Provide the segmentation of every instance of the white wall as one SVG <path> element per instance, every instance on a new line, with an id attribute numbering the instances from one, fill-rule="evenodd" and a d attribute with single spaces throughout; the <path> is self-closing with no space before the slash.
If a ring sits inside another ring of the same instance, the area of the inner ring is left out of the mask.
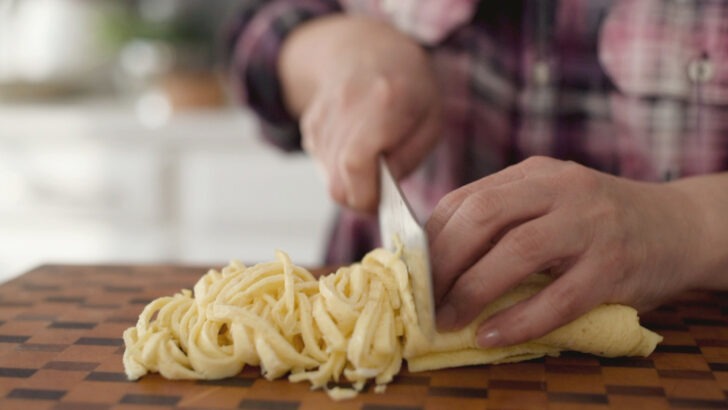
<path id="1" fill-rule="evenodd" d="M 297 264 L 319 265 L 333 207 L 309 159 L 302 155 L 283 154 L 261 142 L 255 124 L 250 115 L 237 108 L 176 114 L 166 125 L 153 129 L 143 126 L 130 107 L 111 101 L 82 101 L 77 103 L 0 105 L 0 282 L 42 263 L 119 263 L 180 262 L 216 266 L 235 258 L 250 262 L 270 260 L 276 248 L 288 252 Z"/>

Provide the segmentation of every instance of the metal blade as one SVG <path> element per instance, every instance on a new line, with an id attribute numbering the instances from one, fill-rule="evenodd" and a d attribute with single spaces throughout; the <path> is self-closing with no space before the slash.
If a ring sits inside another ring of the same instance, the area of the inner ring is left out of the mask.
<path id="1" fill-rule="evenodd" d="M 420 326 L 425 335 L 429 336 L 435 333 L 434 316 L 434 297 L 429 259 L 428 244 L 426 233 L 415 217 L 410 207 L 393 177 L 384 159 L 380 156 L 380 185 L 379 220 L 380 234 L 383 246 L 389 250 L 395 251 L 397 237 L 403 247 L 402 257 L 409 271 L 412 283 L 414 300 Z"/>

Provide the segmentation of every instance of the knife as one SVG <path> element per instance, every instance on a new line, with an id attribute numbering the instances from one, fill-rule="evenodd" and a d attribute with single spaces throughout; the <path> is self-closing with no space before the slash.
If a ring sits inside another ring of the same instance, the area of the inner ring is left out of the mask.
<path id="1" fill-rule="evenodd" d="M 379 157 L 380 195 L 378 211 L 379 220 L 380 236 L 383 246 L 390 251 L 396 251 L 397 241 L 402 244 L 402 258 L 408 269 L 412 285 L 415 307 L 420 327 L 424 335 L 429 337 L 435 334 L 434 313 L 434 297 L 429 259 L 428 242 L 426 233 L 413 214 L 411 208 L 394 178 L 384 158 Z"/>

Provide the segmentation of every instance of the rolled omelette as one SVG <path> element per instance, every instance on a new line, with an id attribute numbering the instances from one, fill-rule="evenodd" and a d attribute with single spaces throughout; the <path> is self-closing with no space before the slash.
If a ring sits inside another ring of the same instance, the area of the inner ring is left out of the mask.
<path id="1" fill-rule="evenodd" d="M 544 356 L 557 356 L 561 351 L 570 350 L 607 357 L 628 356 L 648 356 L 662 340 L 661 336 L 641 326 L 635 308 L 615 304 L 601 305 L 570 323 L 540 338 L 522 344 L 500 348 L 482 349 L 477 347 L 475 333 L 478 324 L 493 314 L 534 294 L 551 282 L 547 275 L 535 274 L 490 304 L 472 324 L 457 332 L 425 335 L 419 324 L 411 280 L 399 251 L 394 253 L 380 248 L 370 252 L 361 261 L 316 279 L 310 272 L 293 264 L 285 253 L 277 252 L 275 261 L 248 267 L 235 260 L 220 271 L 212 269 L 202 276 L 193 289 L 152 301 L 141 313 L 137 324 L 124 332 L 125 351 L 123 361 L 128 378 L 134 380 L 149 372 L 158 372 L 168 379 L 216 379 L 234 376 L 246 365 L 259 366 L 264 377 L 271 379 L 287 376 L 293 382 L 308 380 L 314 388 L 324 388 L 333 399 L 353 398 L 370 380 L 376 384 L 375 392 L 383 392 L 406 360 L 410 371 L 415 372 L 461 366 L 522 361 Z M 332 382 L 344 385 L 330 388 Z"/>

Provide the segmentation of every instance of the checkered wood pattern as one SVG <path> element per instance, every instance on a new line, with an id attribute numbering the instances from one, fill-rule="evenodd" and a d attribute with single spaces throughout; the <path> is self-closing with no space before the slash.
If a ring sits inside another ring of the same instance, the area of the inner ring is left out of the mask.
<path id="1" fill-rule="evenodd" d="M 0 287 L 0 409 L 45 409 L 68 410 L 125 409 L 260 409 L 264 410 L 313 409 L 411 410 L 422 409 L 576 409 L 605 408 L 650 410 L 671 408 L 728 409 L 728 293 L 688 293 L 675 302 L 643 316 L 643 324 L 665 336 L 665 340 L 649 358 L 606 359 L 574 353 L 516 364 L 471 367 L 412 374 L 405 371 L 381 395 L 369 390 L 352 401 L 333 402 L 322 391 L 311 391 L 306 383 L 293 384 L 283 380 L 270 382 L 259 377 L 258 368 L 246 368 L 238 377 L 216 381 L 167 381 L 157 375 L 148 376 L 136 382 L 127 382 L 122 365 L 122 331 L 133 325 L 144 305 L 156 297 L 172 294 L 185 287 L 189 288 L 207 270 L 203 268 L 169 266 L 42 266 Z"/>

